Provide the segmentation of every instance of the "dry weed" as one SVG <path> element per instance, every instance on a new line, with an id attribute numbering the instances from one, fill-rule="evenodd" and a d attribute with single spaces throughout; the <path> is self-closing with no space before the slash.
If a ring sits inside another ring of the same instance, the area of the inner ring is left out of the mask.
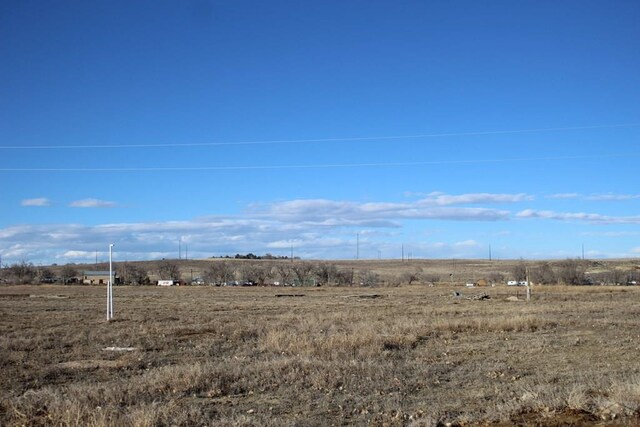
<path id="1" fill-rule="evenodd" d="M 552 425 L 554 421 L 637 420 L 640 409 L 640 368 L 635 359 L 640 341 L 637 331 L 640 311 L 634 301 L 640 293 L 634 288 L 619 290 L 550 287 L 537 289 L 530 303 L 508 303 L 504 297 L 513 291 L 505 287 L 488 290 L 492 298 L 481 302 L 452 298 L 454 288 L 412 286 L 386 289 L 374 299 L 370 290 L 327 288 L 301 290 L 305 297 L 275 299 L 278 289 L 181 288 L 177 289 L 117 288 L 117 321 L 107 323 L 102 319 L 103 289 L 78 287 L 32 288 L 25 291 L 64 294 L 67 298 L 2 298 L 2 293 L 19 294 L 14 288 L 0 288 L 0 425 L 79 425 L 108 426 L 131 425 L 307 425 L 352 424 L 432 426 L 445 424 L 474 425 L 487 423 Z M 123 353 L 103 351 L 108 346 L 136 347 L 136 351 Z"/>

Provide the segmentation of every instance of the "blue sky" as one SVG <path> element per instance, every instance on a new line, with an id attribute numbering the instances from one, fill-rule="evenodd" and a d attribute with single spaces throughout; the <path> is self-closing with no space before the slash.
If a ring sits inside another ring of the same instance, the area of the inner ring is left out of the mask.
<path id="1" fill-rule="evenodd" d="M 79 2 L 6 1 L 0 5 L 0 248 L 1 262 L 67 263 L 105 259 L 109 243 L 116 243 L 114 255 L 119 260 L 177 258 L 180 245 L 192 258 L 250 252 L 318 258 L 354 259 L 358 239 L 360 258 L 400 258 L 402 247 L 415 258 L 488 257 L 489 245 L 495 258 L 560 258 L 584 255 L 596 258 L 640 256 L 640 191 L 638 187 L 640 120 L 640 4 L 636 1 L 449 1 L 330 1 L 322 2 L 195 1 Z"/>

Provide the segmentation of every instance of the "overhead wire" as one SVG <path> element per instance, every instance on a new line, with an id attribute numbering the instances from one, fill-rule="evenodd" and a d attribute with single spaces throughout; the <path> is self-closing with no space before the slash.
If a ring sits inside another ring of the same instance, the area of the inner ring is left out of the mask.
<path id="1" fill-rule="evenodd" d="M 435 138 L 469 136 L 498 135 L 567 131 L 640 127 L 640 123 L 627 123 L 625 124 L 612 124 L 547 128 L 538 128 L 507 130 L 437 133 L 408 135 L 382 136 L 346 137 L 305 139 L 267 140 L 243 141 L 194 142 L 190 143 L 163 143 L 141 144 L 111 144 L 73 145 L 0 145 L 0 150 L 31 150 L 106 149 L 153 148 L 173 148 L 229 146 L 256 145 L 297 144 L 327 142 L 325 143 L 340 142 L 375 141 L 394 140 L 425 139 Z"/>
<path id="2" fill-rule="evenodd" d="M 622 153 L 606 155 L 563 156 L 547 157 L 531 157 L 488 159 L 446 160 L 402 162 L 342 163 L 283 165 L 252 165 L 220 166 L 188 167 L 118 167 L 94 168 L 0 168 L 0 172 L 149 172 L 224 171 L 253 170 L 272 170 L 305 169 L 357 168 L 372 167 L 400 167 L 457 164 L 509 163 L 518 162 L 549 161 L 583 160 L 609 158 L 619 158 L 640 157 L 640 152 L 636 153 Z"/>

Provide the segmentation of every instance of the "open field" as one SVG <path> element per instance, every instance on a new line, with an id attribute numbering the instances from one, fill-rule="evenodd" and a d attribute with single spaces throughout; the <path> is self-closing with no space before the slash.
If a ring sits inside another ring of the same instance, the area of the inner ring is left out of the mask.
<path id="1" fill-rule="evenodd" d="M 389 288 L 353 288 L 115 287 L 115 321 L 105 322 L 106 287 L 68 286 L 0 286 L 0 425 L 93 425 L 97 426 L 210 425 L 300 426 L 349 425 L 559 425 L 634 425 L 640 422 L 640 290 L 636 287 L 535 287 L 531 302 L 510 302 L 505 299 L 524 291 L 504 286 L 471 289 L 443 284 L 435 286 L 405 286 Z M 464 298 L 486 292 L 491 299 L 475 300 Z"/>

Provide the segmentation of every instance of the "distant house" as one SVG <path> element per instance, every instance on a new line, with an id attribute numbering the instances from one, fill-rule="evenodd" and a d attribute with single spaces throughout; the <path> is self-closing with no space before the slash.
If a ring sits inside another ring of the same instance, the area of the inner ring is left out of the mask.
<path id="1" fill-rule="evenodd" d="M 92 285 L 107 284 L 109 280 L 109 271 L 107 270 L 105 271 L 83 271 L 82 278 L 82 283 L 85 284 Z M 120 284 L 120 279 L 114 270 L 114 284 Z"/>

